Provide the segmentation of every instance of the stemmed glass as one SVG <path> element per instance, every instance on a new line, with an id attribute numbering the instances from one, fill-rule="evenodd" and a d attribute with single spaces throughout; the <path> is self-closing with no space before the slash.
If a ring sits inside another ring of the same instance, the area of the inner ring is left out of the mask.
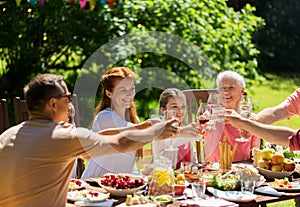
<path id="1" fill-rule="evenodd" d="M 219 107 L 220 105 L 219 95 L 216 93 L 210 93 L 208 99 L 207 98 L 207 103 L 213 108 Z"/>
<path id="2" fill-rule="evenodd" d="M 207 124 L 211 121 L 212 117 L 211 108 L 209 105 L 210 104 L 202 103 L 201 103 L 197 111 L 196 116 L 197 123 L 201 126 L 203 126 L 204 129 L 208 129 L 213 130 L 214 128 L 214 123 Z M 201 142 L 199 141 L 204 141 L 204 137 L 202 133 L 200 133 L 196 141 Z"/>
<path id="3" fill-rule="evenodd" d="M 247 95 L 243 95 L 241 98 L 239 106 L 239 112 L 242 117 L 246 118 L 250 118 L 252 110 L 252 97 Z M 236 137 L 236 141 L 241 142 L 247 142 L 250 140 L 242 135 L 244 134 L 242 129 L 240 129 L 240 131 L 241 137 L 237 138 Z"/>
<path id="4" fill-rule="evenodd" d="M 170 145 L 166 148 L 165 148 L 164 152 L 164 156 L 168 158 L 172 161 L 172 168 L 176 168 L 178 152 L 178 148 L 176 147 L 174 147 L 174 139 L 170 139 Z M 171 119 L 176 118 L 176 111 L 174 110 L 168 110 L 164 111 L 164 120 L 168 120 Z M 173 125 L 174 127 L 178 127 L 178 123 L 174 123 Z"/>

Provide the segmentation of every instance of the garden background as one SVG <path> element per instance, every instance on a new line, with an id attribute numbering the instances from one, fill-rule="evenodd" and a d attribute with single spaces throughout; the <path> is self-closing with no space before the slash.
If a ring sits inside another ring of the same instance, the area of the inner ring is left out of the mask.
<path id="1" fill-rule="evenodd" d="M 282 77 L 292 81 L 297 87 L 299 62 L 297 56 L 299 52 L 299 3 L 295 0 L 246 1 L 242 0 L 217 1 L 203 0 L 171 1 L 167 0 L 145 1 L 131 0 L 107 1 L 47 0 L 17 0 L 15 1 L 2 1 L 0 5 L 1 9 L 0 23 L 2 30 L 0 37 L 0 55 L 1 59 L 0 70 L 0 96 L 8 99 L 11 112 L 12 110 L 12 98 L 16 96 L 23 97 L 22 90 L 25 84 L 36 74 L 48 72 L 63 74 L 72 91 L 75 81 L 81 74 L 81 70 L 88 59 L 98 48 L 118 38 L 143 32 L 157 31 L 178 36 L 194 44 L 197 50 L 205 56 L 210 72 L 214 74 L 226 70 L 234 70 L 245 76 L 247 83 L 247 90 L 256 98 L 263 93 L 270 94 L 270 91 L 261 91 L 260 87 L 266 79 L 271 80 L 275 77 Z M 97 67 L 105 70 L 110 67 L 124 65 L 135 71 L 138 77 L 153 76 L 148 67 L 158 67 L 173 72 L 191 88 L 206 88 L 215 86 L 206 84 L 206 79 L 214 83 L 213 77 L 209 79 L 202 73 L 199 56 L 194 54 L 194 49 L 181 47 L 175 48 L 185 57 L 185 61 L 165 54 L 169 50 L 168 45 L 159 52 L 152 52 L 134 53 L 141 44 L 137 44 L 130 47 L 117 47 L 106 57 L 113 59 L 116 54 L 123 54 L 122 59 L 115 59 L 112 64 L 99 63 Z M 136 102 L 139 114 L 142 120 L 147 118 L 151 109 L 156 106 L 159 95 L 163 88 L 150 87 L 136 94 Z M 284 88 L 285 93 L 280 91 L 281 81 L 277 81 L 278 86 L 272 85 L 271 89 L 285 97 L 292 91 L 288 87 Z M 267 104 L 257 103 L 256 111 L 267 106 L 275 105 L 279 102 L 270 99 Z M 164 81 L 176 84 L 177 80 L 166 76 Z M 138 78 L 136 84 L 144 84 L 146 80 Z M 152 48 L 156 47 L 155 43 L 151 42 L 146 45 Z M 90 100 L 91 108 L 95 105 L 95 100 Z M 14 122 L 12 113 L 10 113 L 12 125 Z M 103 74 L 98 74 L 94 77 L 98 78 Z M 278 94 L 274 98 L 282 96 Z"/>

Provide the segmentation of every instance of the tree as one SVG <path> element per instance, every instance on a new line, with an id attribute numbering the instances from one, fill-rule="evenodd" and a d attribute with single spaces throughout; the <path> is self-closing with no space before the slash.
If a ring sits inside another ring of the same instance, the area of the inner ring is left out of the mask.
<path id="1" fill-rule="evenodd" d="M 159 67 L 175 73 L 192 88 L 206 87 L 203 81 L 204 75 L 197 72 L 193 67 L 200 67 L 205 70 L 202 64 L 216 72 L 224 70 L 235 70 L 245 76 L 249 84 L 258 79 L 256 56 L 260 53 L 253 44 L 253 36 L 264 24 L 264 20 L 252 14 L 256 9 L 248 4 L 240 11 L 236 12 L 227 6 L 225 0 L 217 0 L 213 1 L 207 0 L 167 1 L 163 0 L 147 1 L 132 0 L 116 1 L 113 10 L 107 5 L 99 5 L 91 12 L 88 7 L 80 10 L 77 3 L 68 3 L 64 1 L 58 1 L 48 0 L 43 7 L 38 5 L 32 7 L 27 3 L 23 2 L 18 8 L 12 0 L 1 5 L 2 12 L 0 24 L 6 30 L 0 34 L 1 57 L 4 67 L 1 68 L 1 81 L 0 92 L 2 97 L 11 97 L 21 94 L 21 90 L 31 77 L 39 73 L 49 72 L 64 73 L 69 85 L 73 86 L 76 78 L 84 64 L 97 48 L 116 38 L 131 34 L 143 32 L 158 31 L 178 36 L 193 44 L 194 48 L 176 45 L 176 51 L 184 56 L 185 61 L 168 55 L 169 49 L 175 47 L 165 37 L 166 47 L 162 49 L 165 53 L 155 52 L 146 52 L 135 54 L 136 47 L 127 47 L 125 51 L 130 54 L 115 64 L 130 66 L 137 74 L 146 73 L 150 78 L 154 71 L 144 69 L 151 67 Z M 139 96 L 141 113 L 147 111 L 147 105 L 141 101 L 153 99 L 157 100 L 160 91 L 150 96 L 154 91 L 150 89 Z M 146 45 L 151 48 L 157 47 L 155 41 L 134 45 L 139 47 Z M 207 59 L 199 59 L 198 54 L 195 50 L 203 52 Z M 103 65 L 96 66 L 104 69 L 113 65 Z M 117 50 L 125 47 L 115 48 L 115 52 L 124 52 Z M 179 81 L 173 78 L 170 82 Z"/>
<path id="2" fill-rule="evenodd" d="M 248 2 L 257 7 L 255 14 L 265 19 L 266 25 L 264 29 L 258 32 L 253 40 L 255 44 L 261 53 L 258 58 L 260 72 L 266 73 L 285 74 L 290 74 L 294 75 L 299 73 L 300 63 L 298 60 L 298 55 L 300 52 L 300 12 L 300 3 L 296 0 L 284 1 L 286 0 L 271 0 L 267 1 L 253 0 L 229 0 L 227 5 L 234 6 L 235 10 L 238 11 L 242 9 Z"/>

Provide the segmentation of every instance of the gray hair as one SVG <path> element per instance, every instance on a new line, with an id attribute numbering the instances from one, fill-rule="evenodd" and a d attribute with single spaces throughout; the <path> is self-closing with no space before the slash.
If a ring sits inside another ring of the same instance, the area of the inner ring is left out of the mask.
<path id="1" fill-rule="evenodd" d="M 238 73 L 234 71 L 223 71 L 225 72 L 220 72 L 217 77 L 216 80 L 216 84 L 218 89 L 220 85 L 222 80 L 224 79 L 222 78 L 229 78 L 235 80 L 236 80 L 237 84 L 242 88 L 245 89 L 246 85 L 244 78 Z"/>

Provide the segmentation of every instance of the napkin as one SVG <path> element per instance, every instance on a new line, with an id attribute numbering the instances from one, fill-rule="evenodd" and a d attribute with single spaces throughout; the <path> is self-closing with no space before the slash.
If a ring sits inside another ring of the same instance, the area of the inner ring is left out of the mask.
<path id="1" fill-rule="evenodd" d="M 265 186 L 261 187 L 257 188 L 256 187 L 255 192 L 269 195 L 277 196 L 281 196 L 282 194 L 275 189 L 269 186 Z"/>

